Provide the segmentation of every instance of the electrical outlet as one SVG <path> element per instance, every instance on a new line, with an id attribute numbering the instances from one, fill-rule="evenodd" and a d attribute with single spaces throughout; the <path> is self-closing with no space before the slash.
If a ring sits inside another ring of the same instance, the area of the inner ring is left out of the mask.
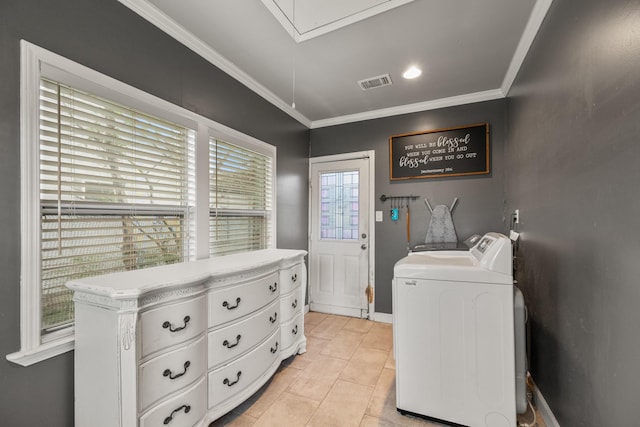
<path id="1" fill-rule="evenodd" d="M 516 209 L 514 215 L 514 222 L 515 224 L 519 224 L 520 220 L 519 213 L 519 209 Z"/>

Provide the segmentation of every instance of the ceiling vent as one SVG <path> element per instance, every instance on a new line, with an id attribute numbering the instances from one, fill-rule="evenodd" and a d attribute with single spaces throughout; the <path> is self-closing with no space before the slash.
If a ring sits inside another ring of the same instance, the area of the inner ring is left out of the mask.
<path id="1" fill-rule="evenodd" d="M 358 81 L 358 85 L 360 86 L 362 90 L 368 90 L 384 86 L 392 85 L 392 82 L 389 74 L 373 77 Z"/>

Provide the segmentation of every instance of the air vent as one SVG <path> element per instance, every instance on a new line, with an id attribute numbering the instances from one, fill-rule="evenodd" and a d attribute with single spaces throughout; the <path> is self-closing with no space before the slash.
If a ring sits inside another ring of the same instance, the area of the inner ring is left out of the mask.
<path id="1" fill-rule="evenodd" d="M 358 83 L 362 90 L 368 90 L 384 86 L 391 85 L 392 83 L 391 79 L 389 74 L 373 77 L 358 81 Z"/>

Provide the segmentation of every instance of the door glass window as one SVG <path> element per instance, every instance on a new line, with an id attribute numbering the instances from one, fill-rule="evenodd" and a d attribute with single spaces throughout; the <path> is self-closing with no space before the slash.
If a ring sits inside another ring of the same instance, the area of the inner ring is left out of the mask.
<path id="1" fill-rule="evenodd" d="M 321 208 L 320 239 L 345 240 L 358 240 L 359 228 L 358 217 L 359 195 L 359 171 L 350 171 L 320 173 L 320 204 Z"/>

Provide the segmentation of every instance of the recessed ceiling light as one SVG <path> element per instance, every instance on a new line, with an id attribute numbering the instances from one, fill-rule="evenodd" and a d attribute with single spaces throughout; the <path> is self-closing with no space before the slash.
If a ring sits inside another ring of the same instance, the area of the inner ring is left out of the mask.
<path id="1" fill-rule="evenodd" d="M 423 71 L 415 66 L 412 66 L 406 70 L 403 74 L 404 79 L 412 79 L 416 78 L 420 76 L 422 72 Z"/>

